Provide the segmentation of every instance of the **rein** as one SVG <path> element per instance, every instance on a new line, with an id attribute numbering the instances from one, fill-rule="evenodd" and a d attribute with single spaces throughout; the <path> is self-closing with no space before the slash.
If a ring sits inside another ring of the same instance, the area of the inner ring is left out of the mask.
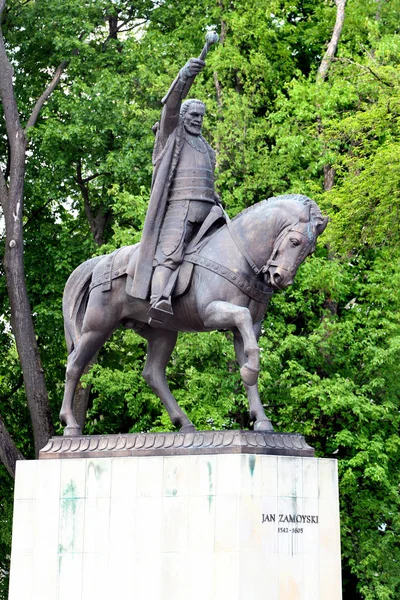
<path id="1" fill-rule="evenodd" d="M 263 272 L 264 267 L 258 268 L 256 264 L 251 257 L 244 247 L 240 239 L 237 235 L 233 228 L 232 223 L 227 213 L 223 210 L 224 215 L 226 220 L 227 227 L 232 239 L 237 247 L 237 248 L 242 255 L 244 257 L 256 276 Z"/>

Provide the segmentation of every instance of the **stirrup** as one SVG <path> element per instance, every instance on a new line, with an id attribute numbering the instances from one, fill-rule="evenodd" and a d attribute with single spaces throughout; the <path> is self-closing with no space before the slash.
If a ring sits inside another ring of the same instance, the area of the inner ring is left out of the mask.
<path id="1" fill-rule="evenodd" d="M 148 312 L 148 324 L 155 326 L 162 326 L 164 323 L 166 315 L 173 315 L 173 312 L 171 302 L 171 297 L 167 298 L 161 297 L 153 303 Z"/>
<path id="2" fill-rule="evenodd" d="M 153 309 L 157 310 L 158 311 L 172 315 L 173 315 L 173 311 L 171 301 L 171 297 L 170 295 L 167 299 L 163 297 L 154 304 L 151 308 L 149 312 Z"/>

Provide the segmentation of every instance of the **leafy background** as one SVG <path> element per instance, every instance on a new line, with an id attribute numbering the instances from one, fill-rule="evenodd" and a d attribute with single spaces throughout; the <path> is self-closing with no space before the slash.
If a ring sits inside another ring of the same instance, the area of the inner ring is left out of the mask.
<path id="1" fill-rule="evenodd" d="M 20 114 L 27 116 L 60 60 L 69 59 L 68 67 L 30 136 L 25 189 L 24 237 L 27 284 L 54 422 L 61 433 L 57 416 L 62 397 L 66 356 L 61 310 L 62 290 L 71 271 L 87 258 L 139 240 L 149 195 L 153 135 L 151 129 L 160 112 L 160 101 L 177 72 L 190 56 L 200 54 L 207 25 L 215 25 L 222 33 L 222 43 L 210 52 L 204 72 L 198 76 L 193 92 L 208 103 L 204 134 L 218 152 L 218 189 L 231 216 L 263 198 L 283 193 L 304 193 L 316 200 L 331 220 L 315 254 L 300 269 L 294 286 L 274 297 L 262 326 L 260 392 L 267 412 L 278 430 L 302 432 L 319 455 L 339 459 L 344 599 L 395 600 L 400 597 L 399 493 L 400 269 L 399 229 L 400 225 L 400 61 L 399 0 L 349 0 L 337 55 L 324 82 L 316 83 L 316 74 L 335 22 L 336 4 L 328 0 L 177 1 L 73 0 L 9 0 L 1 25 L 15 70 L 15 86 Z M 181 335 L 167 372 L 171 388 L 183 409 L 200 429 L 250 427 L 247 403 L 235 362 L 231 333 Z M 103 433 L 171 430 L 171 425 L 159 402 L 141 377 L 146 351 L 145 343 L 130 331 L 118 331 L 105 347 L 84 382 L 91 387 L 86 433 Z M 10 325 L 10 312 L 4 277 L 0 281 L 0 415 L 26 459 L 34 456 L 32 433 L 17 353 Z M 0 466 L 0 598 L 6 598 L 10 550 L 13 481 Z M 0 122 L 0 160 L 5 167 L 7 142 Z M 328 190 L 323 176 L 329 169 L 335 182 Z"/>

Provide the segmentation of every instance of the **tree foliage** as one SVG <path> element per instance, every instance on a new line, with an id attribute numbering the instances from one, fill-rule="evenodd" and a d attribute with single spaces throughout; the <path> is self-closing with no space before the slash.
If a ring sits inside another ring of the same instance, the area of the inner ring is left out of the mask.
<path id="1" fill-rule="evenodd" d="M 205 0 L 159 2 L 112 0 L 27 1 L 8 0 L 1 22 L 7 54 L 15 69 L 15 93 L 23 125 L 59 65 L 66 63 L 57 86 L 43 107 L 35 127 L 28 132 L 23 225 L 26 283 L 54 426 L 61 432 L 57 417 L 62 396 L 65 359 L 61 305 L 63 286 L 70 272 L 83 260 L 138 241 L 147 205 L 151 178 L 152 126 L 159 116 L 160 100 L 187 59 L 200 53 L 207 25 L 217 25 L 223 42 L 209 53 L 206 68 L 197 79 L 192 93 L 208 103 L 204 134 L 217 151 L 218 189 L 231 215 L 266 197 L 286 192 L 310 194 L 331 218 L 315 255 L 302 266 L 293 287 L 274 296 L 263 324 L 260 385 L 261 398 L 277 430 L 302 432 L 321 456 L 335 457 L 339 460 L 342 537 L 344 599 L 394 600 L 400 596 L 399 558 L 399 405 L 400 311 L 399 184 L 400 64 L 399 0 L 348 0 L 338 47 L 323 81 L 317 75 L 335 24 L 337 3 L 323 0 L 259 0 L 209 3 Z M 245 395 L 236 366 L 230 332 L 181 336 L 167 371 L 172 391 L 198 429 L 250 427 Z M 132 331 L 117 331 L 83 381 L 90 386 L 90 404 L 85 431 L 90 434 L 171 429 L 171 425 L 159 402 L 141 377 L 147 347 Z M 28 459 L 34 456 L 33 435 L 13 332 L 6 286 L 0 280 L 0 416 L 19 451 Z M 0 472 L 0 569 L 7 569 L 11 532 L 11 481 L 4 468 Z M 0 124 L 0 165 L 7 181 L 9 174 L 7 139 L 3 120 Z"/>

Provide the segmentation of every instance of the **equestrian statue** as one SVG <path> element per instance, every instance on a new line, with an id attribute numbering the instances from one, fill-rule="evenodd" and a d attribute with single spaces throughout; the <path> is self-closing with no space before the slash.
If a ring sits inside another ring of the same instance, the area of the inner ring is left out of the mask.
<path id="1" fill-rule="evenodd" d="M 121 326 L 131 328 L 149 342 L 143 377 L 164 404 L 173 424 L 183 432 L 195 431 L 195 426 L 179 406 L 168 386 L 165 370 L 177 340 L 178 332 L 196 332 L 218 330 L 233 330 L 235 351 L 249 403 L 250 415 L 256 431 L 274 431 L 266 415 L 258 392 L 259 354 L 258 340 L 264 315 L 272 294 L 292 284 L 298 267 L 305 258 L 315 250 L 316 239 L 325 229 L 329 218 L 323 216 L 316 203 L 305 196 L 296 194 L 274 197 L 251 206 L 230 221 L 214 188 L 215 153 L 201 135 L 205 105 L 197 99 L 185 100 L 196 75 L 204 68 L 207 51 L 216 38 L 211 33 L 199 58 L 190 59 L 174 81 L 164 99 L 160 121 L 154 127 L 156 138 L 153 156 L 154 171 L 150 198 L 141 244 L 120 248 L 109 255 L 92 258 L 81 265 L 70 276 L 64 291 L 63 308 L 68 355 L 65 390 L 60 416 L 66 436 L 80 436 L 81 431 L 73 412 L 74 392 L 84 369 L 116 329 Z"/>

